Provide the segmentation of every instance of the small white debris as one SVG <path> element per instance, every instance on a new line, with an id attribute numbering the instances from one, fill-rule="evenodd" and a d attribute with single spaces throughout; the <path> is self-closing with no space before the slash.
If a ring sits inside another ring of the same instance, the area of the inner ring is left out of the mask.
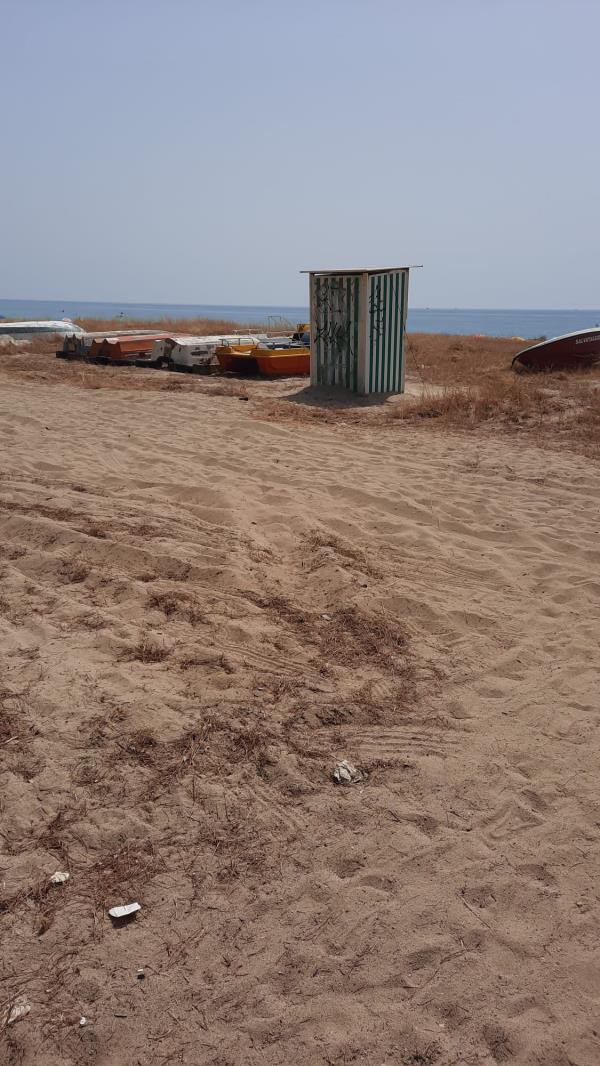
<path id="1" fill-rule="evenodd" d="M 81 1016 L 79 1022 L 79 1026 L 82 1027 L 86 1026 L 87 1022 L 87 1018 L 85 1016 Z"/>
<path id="2" fill-rule="evenodd" d="M 336 783 L 344 785 L 348 785 L 360 782 L 363 778 L 361 771 L 347 760 L 343 760 L 334 767 L 333 774 L 333 778 Z"/>
<path id="3" fill-rule="evenodd" d="M 141 910 L 141 906 L 137 901 L 129 904 L 116 906 L 108 910 L 108 912 L 111 918 L 116 919 L 122 919 L 130 916 Z"/>
<path id="4" fill-rule="evenodd" d="M 5 1017 L 5 1025 L 11 1025 L 27 1015 L 31 1009 L 31 1005 L 25 997 L 18 997 L 9 1008 Z"/>
<path id="5" fill-rule="evenodd" d="M 331 615 L 327 613 L 323 613 L 321 616 L 324 620 L 329 621 L 333 620 Z"/>
<path id="6" fill-rule="evenodd" d="M 138 980 L 143 980 L 145 977 L 145 970 L 142 968 L 138 968 L 136 974 Z"/>
<path id="7" fill-rule="evenodd" d="M 64 884 L 69 880 L 70 876 L 69 872 L 60 871 L 56 871 L 50 878 L 50 883 L 57 885 Z"/>

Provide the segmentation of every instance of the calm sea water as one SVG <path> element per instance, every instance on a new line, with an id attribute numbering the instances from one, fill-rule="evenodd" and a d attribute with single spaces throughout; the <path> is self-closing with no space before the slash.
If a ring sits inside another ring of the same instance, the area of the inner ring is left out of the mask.
<path id="1" fill-rule="evenodd" d="M 49 319 L 92 317 L 96 318 L 153 319 L 167 318 L 182 319 L 196 317 L 225 319 L 242 324 L 250 323 L 271 324 L 276 328 L 285 323 L 294 324 L 308 320 L 308 309 L 303 307 L 151 304 L 24 300 L 0 300 L 0 314 L 6 318 Z M 410 308 L 407 328 L 413 332 L 429 332 L 453 334 L 483 334 L 491 336 L 550 337 L 588 327 L 600 326 L 600 310 L 511 310 Z"/>

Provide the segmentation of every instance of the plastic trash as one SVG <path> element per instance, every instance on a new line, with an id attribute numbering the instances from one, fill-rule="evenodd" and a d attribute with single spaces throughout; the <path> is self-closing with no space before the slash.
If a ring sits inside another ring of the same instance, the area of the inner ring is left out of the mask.
<path id="1" fill-rule="evenodd" d="M 333 771 L 333 779 L 337 784 L 348 785 L 357 783 L 363 780 L 363 775 L 361 771 L 347 760 L 343 760 L 336 765 Z"/>
<path id="2" fill-rule="evenodd" d="M 31 1005 L 25 997 L 18 997 L 8 1009 L 5 1019 L 5 1023 L 7 1026 L 15 1023 L 28 1014 L 31 1009 Z"/>
<path id="3" fill-rule="evenodd" d="M 141 906 L 137 901 L 129 904 L 116 906 L 108 910 L 110 917 L 117 920 L 127 918 L 141 910 Z"/>
<path id="4" fill-rule="evenodd" d="M 50 878 L 50 883 L 57 885 L 64 884 L 69 880 L 70 876 L 69 872 L 60 871 L 56 871 Z"/>

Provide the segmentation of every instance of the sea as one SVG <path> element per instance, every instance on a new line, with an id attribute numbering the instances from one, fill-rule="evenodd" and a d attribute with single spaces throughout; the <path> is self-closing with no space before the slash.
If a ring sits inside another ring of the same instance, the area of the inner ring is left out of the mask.
<path id="1" fill-rule="evenodd" d="M 308 321 L 309 312 L 307 306 L 268 306 L 157 304 L 110 302 L 90 302 L 63 300 L 0 300 L 0 316 L 7 318 L 36 319 L 89 318 L 157 320 L 162 319 L 210 318 L 227 320 L 242 324 L 269 324 L 275 329 Z M 447 334 L 477 334 L 490 336 L 531 338 L 552 337 L 581 329 L 600 325 L 600 310 L 570 309 L 559 310 L 524 309 L 409 308 L 408 332 L 427 332 Z"/>

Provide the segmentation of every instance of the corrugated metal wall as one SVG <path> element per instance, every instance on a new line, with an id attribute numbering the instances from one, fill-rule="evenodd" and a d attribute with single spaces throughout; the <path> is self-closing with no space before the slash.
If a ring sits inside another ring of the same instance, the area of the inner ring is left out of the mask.
<path id="1" fill-rule="evenodd" d="M 369 275 L 369 314 L 366 393 L 403 391 L 404 385 L 403 367 L 406 291 L 408 276 L 404 271 Z"/>
<path id="2" fill-rule="evenodd" d="M 317 275 L 313 277 L 311 300 L 311 327 L 316 383 L 322 385 L 337 385 L 356 391 L 358 387 L 359 331 L 360 307 L 360 275 Z"/>

